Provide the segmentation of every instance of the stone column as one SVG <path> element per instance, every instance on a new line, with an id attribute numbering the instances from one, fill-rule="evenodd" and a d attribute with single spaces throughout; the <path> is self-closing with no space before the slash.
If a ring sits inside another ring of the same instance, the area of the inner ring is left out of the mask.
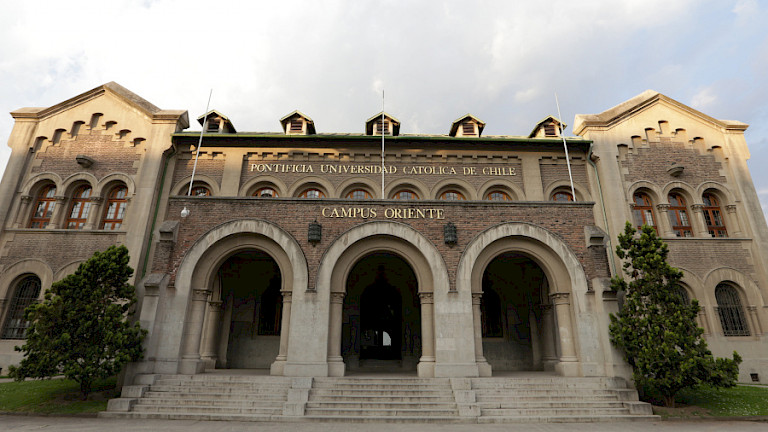
<path id="1" fill-rule="evenodd" d="M 282 376 L 283 374 L 283 367 L 287 359 L 288 341 L 291 311 L 292 295 L 292 291 L 282 291 L 283 299 L 280 336 L 280 342 L 278 355 L 270 368 L 270 374 Z"/>
<path id="2" fill-rule="evenodd" d="M 492 376 L 492 371 L 491 367 L 488 363 L 483 354 L 482 335 L 482 316 L 481 305 L 482 293 L 472 293 L 473 318 L 474 332 L 474 345 L 476 362 L 478 366 L 480 376 Z"/>
<path id="3" fill-rule="evenodd" d="M 703 204 L 691 204 L 691 210 L 692 214 L 690 218 L 690 222 L 692 226 L 693 235 L 696 237 L 711 237 L 707 228 L 703 213 Z"/>
<path id="4" fill-rule="evenodd" d="M 0 298 L 0 324 L 4 324 L 5 322 L 5 312 L 6 310 L 5 305 L 7 301 L 8 300 L 4 298 Z M 4 327 L 0 327 L 0 332 L 2 332 Z"/>
<path id="5" fill-rule="evenodd" d="M 64 224 L 63 220 L 64 216 L 61 216 L 69 209 L 64 209 L 66 202 L 66 196 L 55 196 L 55 206 L 48 224 L 47 229 L 55 229 L 60 228 L 60 224 Z M 65 226 L 62 228 L 66 228 Z"/>
<path id="6" fill-rule="evenodd" d="M 733 205 L 726 205 L 725 208 L 727 215 L 726 228 L 732 235 L 736 237 L 740 237 L 744 236 L 744 235 L 740 227 L 739 221 L 737 213 L 737 206 L 732 204 Z"/>
<path id="7" fill-rule="evenodd" d="M 21 228 L 27 226 L 29 210 L 30 203 L 33 201 L 33 197 L 29 195 L 22 195 L 20 198 L 20 205 L 13 224 L 13 228 Z"/>
<path id="8" fill-rule="evenodd" d="M 221 320 L 223 309 L 223 301 L 210 301 L 208 304 L 208 312 L 206 334 L 204 339 L 205 343 L 202 350 L 201 357 L 205 362 L 205 367 L 208 369 L 214 369 L 216 364 L 217 357 L 218 335 L 220 334 Z"/>
<path id="9" fill-rule="evenodd" d="M 669 218 L 669 212 L 670 204 L 656 204 L 657 213 L 656 228 L 658 234 L 664 237 L 675 237 L 676 235 L 672 229 Z"/>
<path id="10" fill-rule="evenodd" d="M 569 301 L 570 293 L 553 293 L 550 296 L 554 305 L 555 313 L 557 320 L 558 334 L 560 342 L 561 352 L 560 358 L 556 369 L 562 376 L 579 376 L 577 359 L 573 337 L 573 329 L 570 310 L 570 305 Z"/>
<path id="11" fill-rule="evenodd" d="M 752 335 L 758 336 L 763 334 L 757 312 L 757 307 L 753 305 L 747 307 L 748 312 L 751 319 L 751 322 L 754 329 L 754 334 Z"/>
<path id="12" fill-rule="evenodd" d="M 712 334 L 711 333 L 706 313 L 703 307 L 700 307 L 698 314 L 699 324 L 702 327 L 704 336 Z"/>
<path id="13" fill-rule="evenodd" d="M 179 374 L 196 374 L 204 371 L 204 363 L 200 361 L 200 350 L 202 329 L 207 300 L 211 293 L 211 290 L 205 289 L 192 289 L 191 298 L 192 303 L 188 313 L 182 337 L 183 350 L 179 370 Z"/>
<path id="14" fill-rule="evenodd" d="M 434 302 L 433 293 L 429 292 L 423 292 L 419 294 L 421 309 L 421 321 L 422 333 L 421 337 L 422 351 L 422 355 L 417 366 L 418 374 L 419 377 L 434 377 L 435 354 L 434 319 Z"/>
<path id="15" fill-rule="evenodd" d="M 99 221 L 101 214 L 101 209 L 104 199 L 101 197 L 95 196 L 90 198 L 90 202 L 91 202 L 86 222 L 83 228 L 85 230 L 91 230 L 98 227 Z"/>
<path id="16" fill-rule="evenodd" d="M 542 351 L 542 361 L 544 370 L 553 370 L 558 360 L 557 355 L 556 344 L 553 332 L 554 323 L 553 308 L 551 304 L 541 304 L 542 314 L 542 330 L 541 330 L 543 342 Z"/>
<path id="17" fill-rule="evenodd" d="M 329 376 L 344 376 L 345 370 L 345 365 L 341 353 L 341 331 L 342 323 L 343 301 L 345 293 L 341 292 L 332 292 L 330 296 L 330 313 L 328 351 L 328 364 Z"/>

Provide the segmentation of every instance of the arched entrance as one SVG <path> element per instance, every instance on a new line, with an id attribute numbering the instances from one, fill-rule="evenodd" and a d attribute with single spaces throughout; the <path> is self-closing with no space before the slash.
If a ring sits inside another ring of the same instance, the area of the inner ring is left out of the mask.
<path id="1" fill-rule="evenodd" d="M 523 371 L 553 369 L 556 359 L 555 341 L 552 334 L 552 319 L 548 297 L 549 284 L 543 269 L 533 260 L 526 255 L 515 252 L 503 252 L 492 259 L 486 267 L 482 277 L 481 318 L 482 328 L 482 345 L 485 358 L 495 372 L 506 371 Z"/>
<path id="2" fill-rule="evenodd" d="M 342 355 L 349 371 L 415 371 L 418 360 L 421 354 L 421 328 L 417 279 L 411 266 L 401 257 L 391 252 L 373 252 L 359 259 L 351 269 L 347 278 L 342 320 Z"/>
<path id="3" fill-rule="evenodd" d="M 282 314 L 281 275 L 279 266 L 271 256 L 260 250 L 239 251 L 228 258 L 220 265 L 216 275 L 218 287 L 213 294 L 220 293 L 220 298 L 213 301 L 213 306 L 222 309 L 220 314 L 208 314 L 209 320 L 207 325 L 218 327 L 218 331 L 205 332 L 210 337 L 219 336 L 216 344 L 204 344 L 204 346 L 216 345 L 216 353 L 203 352 L 203 358 L 214 359 L 216 368 L 245 369 L 269 369 L 279 352 Z"/>

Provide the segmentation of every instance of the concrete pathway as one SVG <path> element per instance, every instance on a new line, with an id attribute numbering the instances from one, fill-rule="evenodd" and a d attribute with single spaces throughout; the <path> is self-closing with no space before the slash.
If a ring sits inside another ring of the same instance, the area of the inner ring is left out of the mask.
<path id="1" fill-rule="evenodd" d="M 768 430 L 768 422 L 736 421 L 705 421 L 683 422 L 678 421 L 658 422 L 612 423 L 532 424 L 469 425 L 465 424 L 406 424 L 314 423 L 223 422 L 209 421 L 163 420 L 133 420 L 63 417 L 44 417 L 0 415 L 0 431 L 36 431 L 81 432 L 102 431 L 117 432 L 168 431 L 191 432 L 223 432 L 246 431 L 272 432 L 279 431 L 314 432 L 415 432 L 585 432 L 602 432 L 607 431 L 630 432 L 665 431 L 686 432 L 763 432 Z"/>

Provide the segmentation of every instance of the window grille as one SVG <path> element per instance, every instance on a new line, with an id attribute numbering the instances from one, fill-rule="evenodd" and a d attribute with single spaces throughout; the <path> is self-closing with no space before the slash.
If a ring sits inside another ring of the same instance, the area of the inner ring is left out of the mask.
<path id="1" fill-rule="evenodd" d="M 29 276 L 21 280 L 17 287 L 16 291 L 9 307 L 8 314 L 2 336 L 2 339 L 24 339 L 29 323 L 24 317 L 24 312 L 26 308 L 38 299 L 40 293 L 41 285 L 40 279 L 36 276 Z"/>
<path id="2" fill-rule="evenodd" d="M 721 323 L 723 330 L 725 336 L 749 336 L 750 332 L 741 303 L 738 293 L 734 287 L 726 284 L 720 284 L 716 287 L 715 294 Z"/>

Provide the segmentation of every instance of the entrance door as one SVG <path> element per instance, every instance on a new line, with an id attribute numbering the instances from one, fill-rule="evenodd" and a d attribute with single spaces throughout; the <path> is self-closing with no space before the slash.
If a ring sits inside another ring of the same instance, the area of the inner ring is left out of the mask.
<path id="1" fill-rule="evenodd" d="M 421 329 L 419 301 L 417 296 L 418 288 L 415 274 L 409 264 L 397 255 L 386 252 L 376 252 L 361 258 L 352 268 L 347 279 L 342 322 L 342 355 L 349 371 L 375 372 L 380 371 L 414 371 L 421 355 Z"/>

